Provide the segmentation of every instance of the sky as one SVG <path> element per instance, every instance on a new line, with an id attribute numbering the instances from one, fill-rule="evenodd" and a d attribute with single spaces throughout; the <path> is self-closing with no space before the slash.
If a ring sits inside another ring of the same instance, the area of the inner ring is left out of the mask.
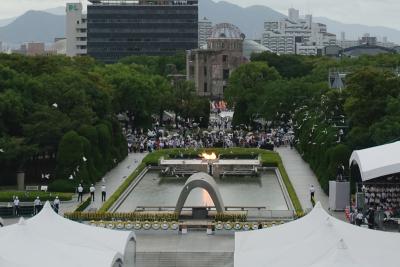
<path id="1" fill-rule="evenodd" d="M 301 10 L 300 14 L 310 13 L 317 17 L 321 16 L 347 23 L 355 23 L 374 26 L 385 26 L 393 28 L 400 29 L 400 21 L 399 17 L 400 11 L 400 0 L 224 0 L 241 6 L 260 5 L 264 5 L 286 14 L 288 8 L 293 7 Z M 80 0 L 0 0 L 1 4 L 0 13 L 0 19 L 8 18 L 18 16 L 31 9 L 38 10 L 42 10 L 55 7 L 63 6 L 68 2 L 75 2 Z M 88 0 L 82 0 L 84 4 Z"/>

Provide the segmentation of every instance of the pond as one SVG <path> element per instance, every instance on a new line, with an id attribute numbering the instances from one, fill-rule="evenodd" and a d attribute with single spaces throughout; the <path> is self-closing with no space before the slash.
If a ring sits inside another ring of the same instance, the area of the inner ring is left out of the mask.
<path id="1" fill-rule="evenodd" d="M 259 177 L 227 177 L 215 179 L 221 193 L 225 207 L 266 207 L 267 210 L 288 210 L 288 206 L 285 200 L 282 190 L 275 172 L 271 171 L 262 172 Z M 164 207 L 175 207 L 181 191 L 185 183 L 188 178 L 176 177 L 161 177 L 158 171 L 148 171 L 141 181 L 133 190 L 121 206 L 119 207 L 118 212 L 132 212 L 139 206 Z M 213 203 L 207 191 L 200 188 L 195 188 L 190 193 L 185 204 L 185 207 L 213 206 Z"/>

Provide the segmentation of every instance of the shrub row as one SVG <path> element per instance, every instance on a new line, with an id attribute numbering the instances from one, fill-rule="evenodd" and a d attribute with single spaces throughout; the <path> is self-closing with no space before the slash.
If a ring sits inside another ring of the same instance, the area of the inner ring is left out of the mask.
<path id="1" fill-rule="evenodd" d="M 27 202 L 34 201 L 39 195 L 40 200 L 43 201 L 53 201 L 57 195 L 61 201 L 68 201 L 72 200 L 72 193 L 62 193 L 54 192 L 32 191 L 3 191 L 1 192 L 0 193 L 0 202 L 12 202 L 15 196 L 17 196 L 21 202 Z"/>
<path id="2" fill-rule="evenodd" d="M 107 212 L 111 207 L 119 198 L 122 194 L 143 170 L 145 169 L 146 165 L 142 162 L 136 169 L 120 186 L 108 199 L 99 210 L 99 212 Z"/>
<path id="3" fill-rule="evenodd" d="M 83 212 L 91 203 L 91 196 L 88 197 L 88 198 L 79 205 L 75 211 L 78 212 Z"/>

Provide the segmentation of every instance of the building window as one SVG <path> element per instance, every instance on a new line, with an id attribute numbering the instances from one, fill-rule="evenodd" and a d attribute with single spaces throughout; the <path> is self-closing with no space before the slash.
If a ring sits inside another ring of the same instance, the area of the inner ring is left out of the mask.
<path id="1" fill-rule="evenodd" d="M 207 76 L 207 68 L 208 67 L 204 66 L 204 76 Z"/>
<path id="2" fill-rule="evenodd" d="M 228 60 L 228 55 L 223 55 L 223 59 L 222 57 L 223 63 L 226 63 Z"/>
<path id="3" fill-rule="evenodd" d="M 205 93 L 208 92 L 208 85 L 205 81 L 204 86 L 204 90 L 203 90 Z"/>
<path id="4" fill-rule="evenodd" d="M 224 69 L 223 72 L 223 80 L 228 80 L 230 75 L 230 73 L 229 69 Z"/>

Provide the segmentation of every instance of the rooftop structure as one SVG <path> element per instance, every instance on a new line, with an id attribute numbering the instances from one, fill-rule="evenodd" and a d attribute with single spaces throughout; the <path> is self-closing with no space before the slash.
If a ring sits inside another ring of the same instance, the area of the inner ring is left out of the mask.
<path id="1" fill-rule="evenodd" d="M 212 28 L 211 37 L 208 39 L 244 39 L 244 35 L 237 26 L 227 23 L 221 23 L 216 25 Z"/>

